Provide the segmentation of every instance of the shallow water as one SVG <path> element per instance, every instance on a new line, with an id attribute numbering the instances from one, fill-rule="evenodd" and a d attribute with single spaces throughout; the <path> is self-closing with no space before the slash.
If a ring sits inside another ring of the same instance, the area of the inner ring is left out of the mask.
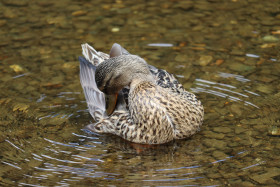
<path id="1" fill-rule="evenodd" d="M 90 1 L 50 0 L 46 1 L 0 0 L 0 7 L 0 131 L 0 186 L 37 186 L 113 185 L 162 186 L 250 186 L 261 185 L 276 186 L 280 184 L 280 147 L 279 140 L 280 130 L 279 113 L 280 25 L 280 1 L 241 0 L 221 1 L 216 0 L 186 1 L 127 1 Z M 124 46 L 127 50 L 144 58 L 151 64 L 175 74 L 185 88 L 196 93 L 205 107 L 205 120 L 201 131 L 191 138 L 153 147 L 140 147 L 127 142 L 116 136 L 108 135 L 90 134 L 81 130 L 86 125 L 92 122 L 79 81 L 79 64 L 77 59 L 81 52 L 80 43 L 89 43 L 101 51 L 108 52 L 113 43 L 117 42 Z"/>

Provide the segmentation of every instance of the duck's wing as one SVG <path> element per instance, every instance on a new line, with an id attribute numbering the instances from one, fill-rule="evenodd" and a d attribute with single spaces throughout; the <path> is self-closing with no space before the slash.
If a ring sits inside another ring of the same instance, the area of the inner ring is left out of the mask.
<path id="1" fill-rule="evenodd" d="M 85 44 L 81 44 L 82 49 L 82 53 L 86 60 L 93 64 L 93 65 L 97 66 L 105 60 L 110 58 L 122 55 L 129 55 L 130 53 L 120 45 L 116 43 L 114 43 L 111 49 L 109 54 L 104 53 L 99 51 L 96 51 L 93 47 L 86 43 Z"/>
<path id="2" fill-rule="evenodd" d="M 81 85 L 84 91 L 84 93 L 89 110 L 89 111 L 91 115 L 94 119 L 95 121 L 99 121 L 102 117 L 106 116 L 106 106 L 104 93 L 100 91 L 97 87 L 95 80 L 95 76 L 96 66 L 95 66 L 86 59 L 83 57 L 79 57 L 80 65 L 80 79 Z"/>
<path id="3" fill-rule="evenodd" d="M 157 69 L 156 67 L 149 65 L 150 72 L 151 72 L 154 77 L 156 81 L 157 85 L 161 86 L 161 87 L 170 89 L 175 92 L 180 93 L 184 92 L 185 91 L 183 87 L 174 76 L 166 71 L 167 70 Z"/>
<path id="4" fill-rule="evenodd" d="M 179 83 L 177 79 L 171 74 L 166 71 L 161 69 L 157 69 L 156 67 L 149 65 L 150 71 L 153 75 L 156 81 L 157 85 L 162 86 L 160 87 L 168 89 L 172 92 L 174 92 L 180 95 L 192 103 L 196 105 L 201 105 L 200 101 L 199 101 L 193 93 L 186 91 L 181 83 Z"/>
<path id="5" fill-rule="evenodd" d="M 86 43 L 81 45 L 82 49 L 82 53 L 86 60 L 96 66 L 103 62 L 105 60 L 110 58 L 110 56 L 108 54 L 101 52 L 96 51 L 93 47 Z"/>

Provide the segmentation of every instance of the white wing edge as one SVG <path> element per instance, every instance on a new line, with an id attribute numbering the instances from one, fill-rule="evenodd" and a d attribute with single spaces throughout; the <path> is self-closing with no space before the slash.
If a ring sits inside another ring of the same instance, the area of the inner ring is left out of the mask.
<path id="1" fill-rule="evenodd" d="M 96 51 L 94 48 L 87 43 L 83 44 L 81 44 L 82 49 L 82 53 L 83 55 L 86 59 L 87 60 L 94 65 L 98 65 L 104 61 L 105 60 L 109 58 L 109 55 L 105 53 Z"/>
<path id="2" fill-rule="evenodd" d="M 89 111 L 91 115 L 94 119 L 95 121 L 99 121 L 102 117 L 106 116 L 106 106 L 104 93 L 100 91 L 97 87 L 95 80 L 95 73 L 96 67 L 85 59 L 86 58 L 80 57 L 79 56 L 80 66 L 80 79 L 81 85 L 84 91 L 84 93 L 89 110 Z"/>

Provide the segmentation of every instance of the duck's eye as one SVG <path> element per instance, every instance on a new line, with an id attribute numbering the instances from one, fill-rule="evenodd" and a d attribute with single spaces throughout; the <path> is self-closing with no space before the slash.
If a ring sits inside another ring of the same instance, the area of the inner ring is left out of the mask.
<path id="1" fill-rule="evenodd" d="M 112 95 L 107 95 L 105 94 L 106 107 L 106 111 L 107 115 L 111 115 L 115 109 L 117 101 L 117 98 L 118 94 Z"/>

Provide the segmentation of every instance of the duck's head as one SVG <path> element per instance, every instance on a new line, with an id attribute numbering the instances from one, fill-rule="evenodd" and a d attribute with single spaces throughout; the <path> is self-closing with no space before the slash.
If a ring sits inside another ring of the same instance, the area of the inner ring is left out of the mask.
<path id="1" fill-rule="evenodd" d="M 118 94 L 120 90 L 126 86 L 133 87 L 134 83 L 145 80 L 149 81 L 153 81 L 153 79 L 148 66 L 145 60 L 138 56 L 129 54 L 125 55 L 117 53 L 116 56 L 110 58 L 106 60 L 97 66 L 95 77 L 98 89 L 106 94 L 111 95 Z"/>
<path id="2" fill-rule="evenodd" d="M 110 52 L 110 58 L 104 61 L 96 67 L 95 78 L 96 84 L 99 90 L 105 93 L 106 111 L 108 115 L 112 114 L 116 108 L 123 108 L 124 104 L 124 101 L 122 96 L 118 98 L 121 95 L 120 90 L 125 87 L 129 86 L 131 90 L 137 83 L 139 81 L 147 80 L 154 81 L 151 74 L 148 66 L 145 60 L 138 56 L 132 55 L 118 44 L 114 44 Z"/>

